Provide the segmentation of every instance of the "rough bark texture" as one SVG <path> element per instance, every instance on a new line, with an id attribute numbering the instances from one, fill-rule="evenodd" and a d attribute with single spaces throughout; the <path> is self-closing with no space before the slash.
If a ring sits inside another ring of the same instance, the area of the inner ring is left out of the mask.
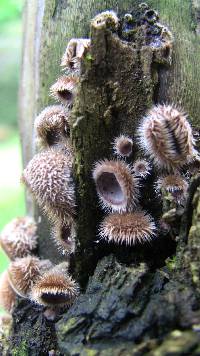
<path id="1" fill-rule="evenodd" d="M 199 9 L 199 1 L 153 0 L 147 3 L 160 12 L 160 22 L 169 26 L 175 38 L 172 60 L 172 66 L 168 67 L 162 57 L 158 60 L 150 47 L 142 48 L 136 43 L 136 48 L 122 43 L 107 30 L 98 31 L 92 30 L 92 60 L 84 62 L 78 96 L 71 115 L 71 135 L 75 152 L 75 163 L 74 172 L 77 186 L 78 220 L 77 250 L 71 265 L 72 272 L 80 282 L 84 290 L 73 306 L 58 322 L 55 330 L 54 323 L 45 320 L 42 309 L 33 307 L 29 302 L 19 301 L 15 311 L 10 347 L 8 355 L 47 355 L 50 350 L 57 350 L 66 355 L 198 355 L 200 351 L 199 332 L 200 316 L 199 293 L 199 270 L 200 264 L 199 243 L 199 178 L 194 179 L 191 187 L 188 205 L 182 219 L 176 252 L 176 243 L 169 238 L 159 237 L 151 246 L 128 249 L 94 243 L 96 236 L 96 226 L 102 214 L 97 204 L 97 199 L 91 177 L 91 171 L 94 160 L 110 156 L 110 141 L 122 131 L 132 136 L 139 120 L 152 103 L 167 101 L 182 105 L 189 113 L 198 137 L 198 124 L 200 83 L 198 70 L 200 54 L 198 13 Z M 69 39 L 73 37 L 88 37 L 90 19 L 97 13 L 106 9 L 118 10 L 119 14 L 129 12 L 138 5 L 141 1 L 74 1 L 32 0 L 27 2 L 25 13 L 25 26 L 21 94 L 21 115 L 20 122 L 25 165 L 35 152 L 33 136 L 33 122 L 37 113 L 51 102 L 48 96 L 49 87 L 59 75 L 60 58 Z M 38 255 L 58 262 L 61 258 L 50 241 L 48 225 L 37 209 L 28 197 L 29 213 L 33 212 L 39 221 L 39 229 L 40 239 Z M 143 203 L 152 197 L 151 189 L 142 196 Z M 156 216 L 154 200 L 151 209 Z"/>

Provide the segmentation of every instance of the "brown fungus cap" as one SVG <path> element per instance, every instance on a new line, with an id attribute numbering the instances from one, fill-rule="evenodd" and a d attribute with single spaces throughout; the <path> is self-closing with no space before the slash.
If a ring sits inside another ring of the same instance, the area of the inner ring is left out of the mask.
<path id="1" fill-rule="evenodd" d="M 41 268 L 40 261 L 37 257 L 29 256 L 23 258 L 17 259 L 10 264 L 8 268 L 8 275 L 10 284 L 13 289 L 18 295 L 23 297 L 27 296 L 34 282 L 41 272 Z"/>
<path id="2" fill-rule="evenodd" d="M 90 39 L 80 38 L 72 38 L 69 42 L 66 49 L 61 61 L 61 66 L 64 67 L 68 67 L 71 69 L 75 69 L 75 70 L 79 68 L 81 58 L 84 56 L 85 52 L 89 50 L 91 41 Z"/>
<path id="3" fill-rule="evenodd" d="M 78 294 L 79 288 L 77 283 L 71 278 L 67 272 L 68 268 L 68 263 L 64 263 L 56 266 L 47 272 L 42 275 L 37 281 L 33 287 L 30 295 L 32 300 L 37 303 L 44 306 L 57 307 L 61 307 L 65 306 L 69 307 L 74 301 Z"/>
<path id="4" fill-rule="evenodd" d="M 63 140 L 65 141 L 69 134 L 68 113 L 64 107 L 60 105 L 52 105 L 45 108 L 36 118 L 34 123 L 34 127 L 36 131 L 39 141 L 39 145 L 43 148 L 49 147 L 63 142 Z"/>
<path id="5" fill-rule="evenodd" d="M 46 151 L 35 155 L 26 168 L 23 173 L 22 180 L 30 190 L 39 204 L 44 210 L 48 216 L 53 221 L 68 220 L 69 216 L 74 215 L 75 205 L 75 197 L 74 186 L 71 174 L 72 161 L 71 157 L 63 152 L 50 149 Z"/>
<path id="6" fill-rule="evenodd" d="M 193 159 L 197 156 L 197 152 L 194 147 L 194 140 L 191 127 L 184 112 L 182 112 L 176 108 L 170 105 L 159 105 L 152 108 L 144 119 L 138 131 L 140 144 L 154 161 L 158 168 L 163 168 L 169 171 L 174 171 L 189 163 Z"/>
<path id="7" fill-rule="evenodd" d="M 123 135 L 119 135 L 121 136 L 115 138 L 113 144 L 113 150 L 116 155 L 123 157 L 129 157 L 132 153 L 133 146 L 133 142 L 131 138 L 127 136 Z"/>
<path id="8" fill-rule="evenodd" d="M 113 242 L 117 244 L 133 245 L 150 241 L 155 234 L 155 230 L 156 228 L 152 218 L 150 215 L 143 211 L 136 211 L 132 213 L 127 213 L 121 214 L 117 213 L 111 214 L 105 217 L 100 226 L 99 233 L 101 238 L 102 238 L 109 242 Z"/>
<path id="9" fill-rule="evenodd" d="M 67 106 L 72 104 L 76 92 L 76 88 L 78 83 L 78 79 L 76 77 L 70 76 L 65 76 L 65 75 L 58 78 L 58 79 L 50 88 L 50 95 L 56 100 L 60 101 L 62 104 L 67 105 Z"/>
<path id="10" fill-rule="evenodd" d="M 37 237 L 36 232 L 37 228 L 35 223 L 33 219 L 29 217 L 20 217 L 14 219 L 9 223 L 5 226 L 0 236 L 0 244 L 10 259 L 12 260 L 16 258 L 26 256 L 36 248 L 37 244 Z"/>
<path id="11" fill-rule="evenodd" d="M 139 186 L 137 178 L 133 176 L 130 168 L 125 162 L 118 160 L 109 160 L 105 159 L 96 163 L 93 172 L 93 178 L 95 182 L 98 195 L 102 204 L 103 208 L 114 211 L 118 211 L 121 212 L 130 210 L 137 204 L 138 200 Z"/>
<path id="12" fill-rule="evenodd" d="M 0 277 L 0 306 L 8 312 L 11 313 L 13 309 L 16 299 L 16 294 L 13 290 L 9 282 L 8 272 L 7 270 L 3 272 Z"/>

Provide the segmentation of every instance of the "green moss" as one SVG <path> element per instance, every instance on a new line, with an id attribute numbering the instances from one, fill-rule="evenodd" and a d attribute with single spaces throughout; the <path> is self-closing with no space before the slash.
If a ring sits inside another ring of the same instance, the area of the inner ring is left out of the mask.
<path id="1" fill-rule="evenodd" d="M 16 347 L 12 349 L 12 356 L 27 356 L 29 355 L 26 341 L 22 341 L 20 345 L 18 346 L 20 347 Z"/>
<path id="2" fill-rule="evenodd" d="M 85 322 L 85 318 L 80 318 L 76 317 L 78 318 L 72 318 L 68 319 L 68 320 L 64 325 L 63 323 L 62 329 L 62 333 L 67 333 L 74 330 L 76 328 L 77 328 Z"/>
<path id="3" fill-rule="evenodd" d="M 177 256 L 174 256 L 170 258 L 167 258 L 165 262 L 167 267 L 170 271 L 172 271 L 176 269 L 177 261 Z"/>
<path id="4" fill-rule="evenodd" d="M 161 345 L 161 346 L 154 350 L 149 356 L 161 356 L 174 355 L 178 356 L 185 355 L 192 355 L 194 350 L 198 346 L 199 342 L 198 335 L 195 333 L 191 331 L 185 331 L 183 332 L 179 330 L 175 330 L 169 334 L 165 339 Z"/>

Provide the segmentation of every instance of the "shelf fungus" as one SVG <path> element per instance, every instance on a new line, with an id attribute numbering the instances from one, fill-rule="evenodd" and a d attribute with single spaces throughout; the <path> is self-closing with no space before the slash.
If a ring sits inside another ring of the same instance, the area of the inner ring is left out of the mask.
<path id="1" fill-rule="evenodd" d="M 35 249 L 37 245 L 37 233 L 36 235 L 37 228 L 35 223 L 32 218 L 25 216 L 27 217 L 21 217 L 13 219 L 12 221 L 5 226 L 0 236 L 0 244 L 3 249 L 11 260 L 12 260 L 18 257 L 24 257 L 31 253 Z"/>
<path id="2" fill-rule="evenodd" d="M 43 208 L 50 220 L 54 222 L 59 220 L 68 221 L 68 217 L 73 215 L 75 211 L 75 200 L 74 185 L 71 173 L 72 160 L 70 156 L 68 156 L 61 152 L 53 149 L 49 149 L 34 156 L 24 171 L 22 176 L 22 180 L 34 196 L 39 205 Z"/>
<path id="3" fill-rule="evenodd" d="M 167 176 L 159 178 L 157 182 L 156 183 L 156 191 L 165 193 L 166 192 L 171 193 L 171 194 L 173 198 L 178 204 L 182 203 L 186 200 L 187 196 L 188 188 L 188 183 L 186 179 L 185 179 L 180 175 L 167 175 Z"/>
<path id="4" fill-rule="evenodd" d="M 69 218 L 67 222 L 63 224 L 63 222 L 59 221 L 54 225 L 52 233 L 53 238 L 59 250 L 63 254 L 69 254 L 74 253 L 75 249 L 75 241 L 76 231 L 75 222 L 73 218 Z"/>
<path id="5" fill-rule="evenodd" d="M 98 195 L 100 199 L 101 203 L 104 208 L 108 210 L 117 211 L 121 212 L 130 210 L 136 205 L 138 201 L 139 187 L 137 178 L 132 175 L 130 167 L 124 162 L 119 160 L 106 160 L 106 159 L 96 163 L 93 172 L 93 178 L 95 182 Z"/>
<path id="6" fill-rule="evenodd" d="M 36 118 L 34 123 L 34 127 L 36 132 L 40 148 L 44 148 L 52 146 L 66 140 L 69 136 L 69 132 L 68 113 L 64 107 L 60 105 L 53 105 L 45 108 Z"/>
<path id="7" fill-rule="evenodd" d="M 10 283 L 9 282 L 8 271 L 6 270 L 1 274 L 0 281 L 0 306 L 8 312 L 11 313 L 13 309 L 16 299 L 16 294 L 11 287 Z"/>
<path id="8" fill-rule="evenodd" d="M 121 136 L 115 138 L 113 144 L 113 150 L 115 154 L 121 157 L 128 157 L 132 154 L 133 142 L 131 138 L 127 136 L 123 135 L 119 135 Z"/>
<path id="9" fill-rule="evenodd" d="M 80 63 L 80 62 L 83 57 L 88 51 L 90 48 L 91 41 L 90 39 L 80 38 L 72 38 L 69 42 L 66 49 L 61 61 L 61 66 L 64 67 L 68 67 L 73 70 L 74 69 L 75 70 L 79 69 Z"/>
<path id="10" fill-rule="evenodd" d="M 114 213 L 106 216 L 100 225 L 99 232 L 100 237 L 105 240 L 109 242 L 113 242 L 118 244 L 133 245 L 140 243 L 144 243 L 149 241 L 155 236 L 155 232 L 156 228 L 153 219 L 150 215 L 145 212 L 141 211 L 136 211 L 132 213 L 122 213 L 124 214 Z"/>
<path id="11" fill-rule="evenodd" d="M 133 164 L 133 171 L 135 176 L 141 178 L 145 178 L 149 175 L 151 170 L 151 166 L 147 160 L 143 159 L 137 159 Z"/>
<path id="12" fill-rule="evenodd" d="M 147 154 L 149 154 L 158 168 L 165 169 L 169 171 L 175 171 L 196 158 L 197 152 L 194 147 L 194 140 L 191 127 L 185 114 L 174 107 L 170 105 L 159 105 L 152 108 L 142 122 L 138 131 L 140 144 Z"/>
<path id="13" fill-rule="evenodd" d="M 71 306 L 78 295 L 79 289 L 78 285 L 69 275 L 67 271 L 68 269 L 68 263 L 63 262 L 42 275 L 36 282 L 33 287 L 30 294 L 32 300 L 38 304 L 45 306 L 55 307 Z"/>
<path id="14" fill-rule="evenodd" d="M 78 78 L 74 76 L 68 76 L 64 75 L 59 78 L 58 79 L 50 88 L 50 95 L 56 100 L 67 106 L 70 106 L 73 102 L 76 91 L 76 89 L 78 82 Z"/>

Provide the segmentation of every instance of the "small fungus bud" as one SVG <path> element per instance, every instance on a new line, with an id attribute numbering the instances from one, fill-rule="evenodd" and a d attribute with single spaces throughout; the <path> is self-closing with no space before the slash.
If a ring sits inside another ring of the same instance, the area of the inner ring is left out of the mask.
<path id="1" fill-rule="evenodd" d="M 72 164 L 71 157 L 53 149 L 49 149 L 34 156 L 26 168 L 23 173 L 22 180 L 30 190 L 39 204 L 44 210 L 48 216 L 52 221 L 56 221 L 59 219 L 65 219 L 74 214 L 75 204 L 74 186 L 71 175 L 71 170 Z"/>
<path id="2" fill-rule="evenodd" d="M 114 30 L 117 30 L 119 25 L 119 20 L 115 12 L 113 11 L 107 11 L 100 13 L 95 16 L 91 23 L 93 27 L 98 28 L 105 28 L 107 27 Z"/>
<path id="3" fill-rule="evenodd" d="M 37 257 L 28 256 L 23 258 L 17 259 L 10 264 L 8 268 L 8 274 L 9 282 L 15 293 L 22 297 L 28 296 L 27 295 L 31 288 L 33 284 L 35 279 L 40 275 L 42 265 L 40 265 L 40 261 Z"/>
<path id="4" fill-rule="evenodd" d="M 51 146 L 58 143 L 64 139 L 68 138 L 69 128 L 68 119 L 68 115 L 65 109 L 60 105 L 53 105 L 45 108 L 35 119 L 34 126 L 38 136 L 40 145 L 43 148 Z"/>
<path id="5" fill-rule="evenodd" d="M 68 275 L 67 271 L 68 267 L 68 263 L 63 263 L 56 266 L 47 272 L 37 280 L 31 291 L 31 299 L 37 303 L 44 306 L 56 307 L 69 306 L 73 303 L 78 294 L 79 289 L 77 283 Z"/>
<path id="6" fill-rule="evenodd" d="M 53 236 L 54 240 L 62 254 L 69 254 L 74 253 L 75 249 L 75 238 L 76 234 L 75 225 L 73 218 L 69 219 L 64 225 L 62 222 L 58 221 L 55 225 L 53 231 Z"/>
<path id="7" fill-rule="evenodd" d="M 8 274 L 7 270 L 3 272 L 0 277 L 0 306 L 10 313 L 11 313 L 15 303 L 16 299 L 16 295 L 12 288 L 11 287 L 9 281 Z"/>
<path id="8" fill-rule="evenodd" d="M 68 67 L 72 69 L 77 69 L 81 59 L 84 55 L 87 50 L 89 49 L 91 41 L 90 39 L 86 39 L 78 38 L 79 39 L 74 38 L 70 40 L 68 44 L 65 52 L 62 58 L 61 62 L 61 66 L 66 67 Z"/>
<path id="9" fill-rule="evenodd" d="M 62 76 L 51 86 L 50 91 L 50 93 L 53 98 L 59 101 L 65 105 L 71 105 L 73 101 L 76 90 L 76 85 L 77 87 L 78 80 L 76 77 L 68 76 Z"/>
<path id="10" fill-rule="evenodd" d="M 100 237 L 108 241 L 109 242 L 113 242 L 118 244 L 133 245 L 150 241 L 155 234 L 155 229 L 156 229 L 155 225 L 151 216 L 142 211 L 136 211 L 132 213 L 126 213 L 122 214 L 114 213 L 107 216 L 105 218 L 101 224 L 99 229 Z"/>
<path id="11" fill-rule="evenodd" d="M 121 212 L 129 210 L 137 204 L 138 198 L 138 194 L 139 190 L 138 181 L 132 174 L 129 166 L 122 161 L 116 160 L 104 160 L 96 163 L 93 172 L 93 178 L 95 182 L 98 195 L 102 204 L 103 208 Z"/>
<path id="12" fill-rule="evenodd" d="M 135 175 L 135 176 L 143 178 L 147 178 L 145 177 L 150 174 L 151 167 L 149 163 L 148 164 L 147 160 L 143 159 L 139 159 L 135 161 L 133 165 L 133 171 Z"/>
<path id="13" fill-rule="evenodd" d="M 190 162 L 198 154 L 194 148 L 194 140 L 191 127 L 186 118 L 186 115 L 170 105 L 159 105 L 154 107 L 153 107 L 143 121 L 138 131 L 140 138 L 140 144 L 151 157 L 159 168 L 164 168 L 168 170 L 175 170 Z"/>
<path id="14" fill-rule="evenodd" d="M 133 146 L 133 142 L 132 139 L 124 135 L 122 135 L 120 136 L 115 138 L 113 145 L 113 147 L 114 153 L 122 157 L 129 157 L 131 155 Z"/>
<path id="15" fill-rule="evenodd" d="M 14 219 L 4 227 L 0 237 L 0 244 L 3 249 L 11 260 L 12 260 L 18 257 L 23 257 L 28 255 L 32 251 L 36 248 L 37 242 L 37 237 L 36 232 L 37 228 L 35 223 L 33 219 L 29 217 L 20 217 Z"/>
<path id="16" fill-rule="evenodd" d="M 156 190 L 159 191 L 163 191 L 171 193 L 175 201 L 180 204 L 180 203 L 184 202 L 187 196 L 188 187 L 188 183 L 187 182 L 184 178 L 179 175 L 168 175 L 168 176 L 158 179 L 156 186 Z"/>

